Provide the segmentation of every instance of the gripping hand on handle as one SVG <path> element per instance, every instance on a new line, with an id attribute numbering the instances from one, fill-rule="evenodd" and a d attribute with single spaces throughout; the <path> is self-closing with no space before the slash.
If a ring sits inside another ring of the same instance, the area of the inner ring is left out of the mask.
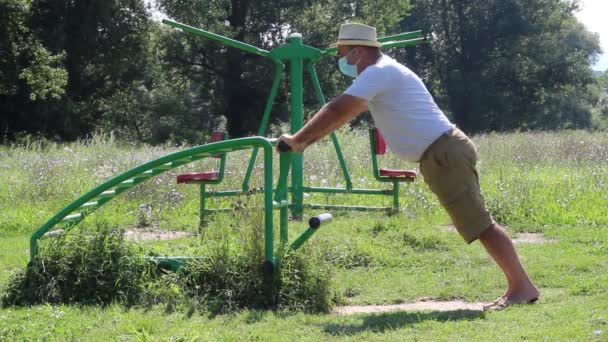
<path id="1" fill-rule="evenodd" d="M 279 137 L 277 145 L 277 151 L 282 152 L 290 152 L 301 153 L 303 152 L 305 148 L 304 144 L 300 143 L 295 139 L 293 135 L 287 134 L 283 134 L 283 135 Z M 282 148 L 284 148 L 285 144 L 290 148 L 286 151 L 282 150 Z"/>
<path id="2" fill-rule="evenodd" d="M 303 128 L 293 135 L 285 134 L 279 138 L 278 143 L 283 142 L 290 146 L 290 152 L 300 153 L 304 151 L 308 146 L 337 129 L 368 108 L 366 100 L 354 96 L 343 94 L 334 99 L 320 109 L 306 124 Z M 280 153 L 279 144 L 276 148 Z"/>

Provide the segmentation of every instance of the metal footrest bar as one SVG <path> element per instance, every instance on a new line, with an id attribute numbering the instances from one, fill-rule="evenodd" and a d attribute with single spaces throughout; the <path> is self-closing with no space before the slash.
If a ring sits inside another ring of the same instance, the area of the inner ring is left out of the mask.
<path id="1" fill-rule="evenodd" d="M 237 190 L 215 191 L 209 191 L 204 194 L 208 197 L 227 197 L 232 196 L 247 195 L 254 194 L 263 193 L 266 191 L 263 189 L 252 189 L 247 191 Z M 275 188 L 274 190 L 273 188 L 273 193 L 276 192 Z"/>
<path id="2" fill-rule="evenodd" d="M 304 192 L 313 193 L 337 193 L 354 194 L 377 195 L 392 195 L 393 191 L 390 189 L 357 189 L 335 188 L 313 187 L 304 187 L 303 190 Z"/>
<path id="3" fill-rule="evenodd" d="M 302 246 L 317 230 L 321 225 L 330 221 L 334 218 L 330 213 L 325 213 L 316 216 L 309 219 L 309 228 L 306 229 L 290 246 L 291 249 L 296 250 Z"/>
<path id="4" fill-rule="evenodd" d="M 357 206 L 337 205 L 315 204 L 304 204 L 305 208 L 319 209 L 330 210 L 328 209 L 341 210 L 364 211 L 388 211 L 395 210 L 391 207 L 385 207 L 363 206 Z"/>

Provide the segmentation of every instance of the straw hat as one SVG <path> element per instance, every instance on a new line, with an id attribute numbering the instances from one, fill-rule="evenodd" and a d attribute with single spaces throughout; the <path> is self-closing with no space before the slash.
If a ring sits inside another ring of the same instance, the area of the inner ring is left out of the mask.
<path id="1" fill-rule="evenodd" d="M 336 47 L 340 45 L 356 45 L 378 47 L 382 45 L 377 39 L 376 29 L 370 26 L 362 24 L 353 23 L 351 24 L 342 24 L 340 28 L 337 42 L 330 45 L 332 47 Z"/>

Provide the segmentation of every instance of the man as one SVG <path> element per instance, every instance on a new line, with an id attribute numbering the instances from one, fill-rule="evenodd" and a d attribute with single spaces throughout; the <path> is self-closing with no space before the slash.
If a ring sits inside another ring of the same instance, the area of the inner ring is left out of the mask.
<path id="1" fill-rule="evenodd" d="M 340 127 L 362 112 L 369 109 L 376 125 L 382 133 L 390 148 L 404 160 L 420 163 L 420 169 L 425 181 L 448 213 L 461 236 L 469 243 L 479 239 L 488 252 L 505 274 L 508 284 L 506 292 L 498 299 L 484 308 L 489 309 L 501 309 L 511 304 L 534 303 L 541 293 L 531 281 L 525 271 L 510 239 L 489 214 L 480 191 L 476 166 L 477 157 L 475 147 L 470 139 L 452 124 L 438 107 L 419 77 L 406 67 L 380 52 L 375 28 L 361 24 L 343 24 L 340 29 L 337 43 L 333 44 L 341 57 L 338 62 L 341 72 L 356 79 L 346 91 L 319 110 L 302 129 L 293 135 L 283 134 L 279 140 L 287 143 L 293 152 L 302 152 L 306 147 Z"/>

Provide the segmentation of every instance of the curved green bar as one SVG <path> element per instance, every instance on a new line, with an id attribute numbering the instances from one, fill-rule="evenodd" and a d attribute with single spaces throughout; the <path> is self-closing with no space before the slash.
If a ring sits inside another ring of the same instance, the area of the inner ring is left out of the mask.
<path id="1" fill-rule="evenodd" d="M 249 52 L 260 55 L 266 57 L 270 57 L 270 52 L 268 51 L 243 42 L 226 37 L 216 34 L 197 28 L 177 22 L 167 19 L 163 19 L 162 22 L 163 23 L 176 28 L 182 29 L 183 31 L 217 41 L 226 45 L 240 49 L 244 51 Z"/>
<path id="2" fill-rule="evenodd" d="M 378 41 L 384 43 L 392 41 L 409 40 L 407 39 L 419 38 L 423 36 L 422 34 L 422 30 L 419 30 L 415 31 L 407 32 L 389 36 L 378 38 Z"/>
<path id="3" fill-rule="evenodd" d="M 53 228 L 60 225 L 67 229 L 77 224 L 94 211 L 124 191 L 142 182 L 166 171 L 188 163 L 218 154 L 253 148 L 263 148 L 265 165 L 264 169 L 265 201 L 266 206 L 265 224 L 266 234 L 272 234 L 272 196 L 273 192 L 272 179 L 272 161 L 273 145 L 277 139 L 269 139 L 262 137 L 248 137 L 237 139 L 227 140 L 203 145 L 170 154 L 148 162 L 123 173 L 103 183 L 69 204 L 36 230 L 32 235 L 30 241 L 30 255 L 32 259 L 37 253 L 38 240 L 46 233 Z M 265 247 L 265 255 L 268 260 L 272 260 L 272 236 L 270 236 Z"/>

